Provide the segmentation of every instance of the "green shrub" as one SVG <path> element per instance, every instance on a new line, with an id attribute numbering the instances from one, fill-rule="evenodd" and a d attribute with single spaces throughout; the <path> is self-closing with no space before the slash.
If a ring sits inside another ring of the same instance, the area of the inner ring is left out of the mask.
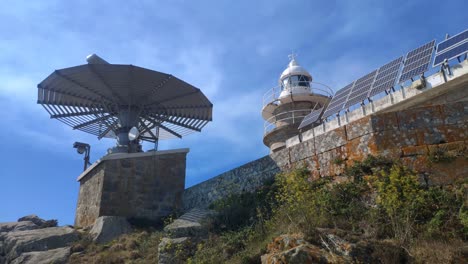
<path id="1" fill-rule="evenodd" d="M 389 218 L 394 236 L 400 243 L 405 244 L 412 238 L 416 221 L 417 214 L 424 204 L 424 192 L 418 181 L 416 176 L 413 172 L 402 166 L 395 165 L 391 168 L 389 173 L 382 171 L 376 175 L 375 183 L 377 187 L 378 196 L 377 197 L 377 202 L 384 210 L 384 211 Z"/>
<path id="2" fill-rule="evenodd" d="M 355 161 L 352 166 L 346 167 L 345 171 L 345 175 L 352 177 L 356 181 L 362 181 L 364 176 L 372 175 L 378 173 L 382 171 L 388 172 L 395 162 L 387 158 L 380 156 L 374 156 L 370 155 L 362 161 Z"/>
<path id="3" fill-rule="evenodd" d="M 223 199 L 216 201 L 210 205 L 210 209 L 217 211 L 218 213 L 214 222 L 214 227 L 218 233 L 226 231 L 229 231 L 241 229 L 247 226 L 251 226 L 255 224 L 259 221 L 259 218 L 265 219 L 271 216 L 272 209 L 275 205 L 276 201 L 275 200 L 276 184 L 272 181 L 264 183 L 264 186 L 253 192 L 249 192 L 238 194 L 233 194 Z"/>

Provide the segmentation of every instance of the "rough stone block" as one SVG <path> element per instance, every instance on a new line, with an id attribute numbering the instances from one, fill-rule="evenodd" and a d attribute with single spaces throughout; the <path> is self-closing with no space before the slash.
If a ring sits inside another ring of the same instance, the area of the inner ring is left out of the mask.
<path id="1" fill-rule="evenodd" d="M 439 106 L 433 106 L 429 107 L 423 107 L 411 109 L 406 110 L 397 112 L 398 123 L 399 125 L 399 130 L 403 131 L 406 130 L 412 130 L 442 125 L 444 124 L 444 119 L 441 113 Z"/>
<path id="2" fill-rule="evenodd" d="M 373 132 L 377 132 L 387 130 L 391 130 L 393 131 L 398 130 L 399 127 L 397 115 L 395 112 L 391 112 L 387 113 L 382 113 L 376 114 L 371 116 L 372 130 Z"/>
<path id="3" fill-rule="evenodd" d="M 106 243 L 116 238 L 121 235 L 129 233 L 133 230 L 127 220 L 123 217 L 109 216 L 100 216 L 96 221 L 90 231 L 90 235 L 93 237 L 93 241 L 100 243 Z"/>
<path id="4" fill-rule="evenodd" d="M 455 182 L 466 178 L 468 174 L 468 159 L 463 156 L 459 156 L 454 159 L 450 161 L 438 162 L 434 162 L 430 163 L 430 173 L 431 177 L 430 178 L 432 183 L 436 185 L 441 185 L 454 184 Z"/>
<path id="5" fill-rule="evenodd" d="M 468 114 L 468 103 L 466 102 L 457 102 L 455 103 L 445 104 L 441 105 L 441 108 L 442 116 L 444 120 L 444 124 L 448 125 L 459 124 L 465 124 L 468 122 L 467 118 Z"/>
<path id="6" fill-rule="evenodd" d="M 442 131 L 443 131 L 446 142 L 451 142 L 467 140 L 468 138 L 468 122 L 464 122 L 466 123 L 460 123 L 449 125 L 447 125 L 443 126 Z"/>
<path id="7" fill-rule="evenodd" d="M 345 154 L 344 147 L 339 147 L 326 152 L 324 152 L 318 155 L 317 156 L 319 167 L 321 177 L 335 176 L 343 173 L 345 166 Z"/>
<path id="8" fill-rule="evenodd" d="M 346 132 L 345 127 L 341 127 L 334 130 L 328 132 L 324 134 L 320 135 L 315 138 L 316 154 L 317 154 L 339 147 L 345 145 L 347 141 L 346 136 Z"/>
<path id="9" fill-rule="evenodd" d="M 378 147 L 375 141 L 375 134 L 374 133 L 370 134 L 367 134 L 363 136 L 359 137 L 347 142 L 345 149 L 346 151 L 346 156 L 348 160 L 361 160 L 370 155 L 376 155 L 378 152 Z"/>
<path id="10" fill-rule="evenodd" d="M 287 149 L 284 149 L 280 150 L 270 154 L 271 159 L 275 161 L 278 167 L 283 167 L 290 164 L 289 150 Z"/>
<path id="11" fill-rule="evenodd" d="M 289 148 L 289 154 L 291 161 L 291 163 L 295 163 L 299 161 L 313 156 L 315 153 L 314 141 L 310 140 L 299 143 L 299 144 L 296 145 Z"/>
<path id="12" fill-rule="evenodd" d="M 371 122 L 371 118 L 369 115 L 358 120 L 352 122 L 346 125 L 346 130 L 347 140 L 351 140 L 362 136 L 370 133 L 373 131 L 373 127 Z"/>
<path id="13" fill-rule="evenodd" d="M 422 155 L 426 155 L 428 153 L 428 149 L 427 146 L 423 145 L 424 146 L 410 146 L 402 147 L 402 151 L 403 157 L 412 156 Z"/>

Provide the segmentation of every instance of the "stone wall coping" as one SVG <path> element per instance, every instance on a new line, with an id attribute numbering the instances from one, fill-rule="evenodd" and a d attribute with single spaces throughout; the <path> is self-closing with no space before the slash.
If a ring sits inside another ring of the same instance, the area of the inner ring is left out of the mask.
<path id="1" fill-rule="evenodd" d="M 95 162 L 79 175 L 77 179 L 78 182 L 97 166 L 104 161 L 109 160 L 124 159 L 131 158 L 135 158 L 151 156 L 155 156 L 171 154 L 182 153 L 187 153 L 190 151 L 189 148 L 182 148 L 180 149 L 165 150 L 159 151 L 153 151 L 134 153 L 119 153 L 109 154 L 102 157 Z"/>
<path id="2" fill-rule="evenodd" d="M 302 132 L 302 137 L 303 141 L 307 140 L 326 133 L 335 129 L 346 125 L 361 118 L 379 113 L 384 113 L 406 109 L 412 106 L 419 104 L 424 101 L 434 98 L 455 89 L 463 89 L 465 84 L 468 80 L 468 60 L 461 61 L 461 63 L 451 66 L 452 75 L 445 75 L 445 81 L 442 72 L 437 72 L 430 76 L 426 77 L 426 87 L 420 90 L 415 88 L 413 84 L 403 87 L 395 92 L 389 94 L 370 103 L 358 108 L 325 122 L 318 126 L 314 127 Z M 285 141 L 287 149 L 300 143 L 294 136 Z"/>

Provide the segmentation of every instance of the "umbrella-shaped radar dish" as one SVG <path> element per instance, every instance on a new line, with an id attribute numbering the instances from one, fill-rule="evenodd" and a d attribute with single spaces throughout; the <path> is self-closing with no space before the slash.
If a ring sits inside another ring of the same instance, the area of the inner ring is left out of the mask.
<path id="1" fill-rule="evenodd" d="M 131 65 L 121 65 L 108 63 L 94 54 L 87 57 L 88 64 L 56 70 L 38 85 L 38 103 L 44 107 L 53 119 L 57 119 L 75 129 L 95 135 L 99 138 L 117 138 L 117 146 L 113 148 L 111 152 L 137 152 L 141 151 L 140 141 L 157 142 L 162 139 L 179 138 L 200 130 L 212 119 L 212 104 L 199 89 L 171 75 Z"/>

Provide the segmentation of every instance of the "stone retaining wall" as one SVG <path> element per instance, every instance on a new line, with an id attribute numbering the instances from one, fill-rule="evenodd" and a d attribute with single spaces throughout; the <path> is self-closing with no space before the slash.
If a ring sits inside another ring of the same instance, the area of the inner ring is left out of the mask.
<path id="1" fill-rule="evenodd" d="M 235 193 L 250 192 L 263 185 L 265 181 L 271 180 L 280 170 L 275 161 L 270 156 L 266 156 L 248 163 L 244 165 L 224 173 L 211 179 L 186 189 L 183 195 L 183 206 L 185 210 L 197 207 L 200 208 L 207 208 L 212 202 L 231 194 Z"/>
<path id="2" fill-rule="evenodd" d="M 245 191 L 251 191 L 261 186 L 263 181 L 272 178 L 278 171 L 287 171 L 299 166 L 307 166 L 311 171 L 311 177 L 315 179 L 328 176 L 339 177 L 343 174 L 345 167 L 364 159 L 369 155 L 379 155 L 400 161 L 423 176 L 431 174 L 430 184 L 449 184 L 455 180 L 468 176 L 467 142 L 468 124 L 468 102 L 464 101 L 449 104 L 425 106 L 393 112 L 373 114 L 347 124 L 289 147 L 225 173 L 185 190 L 183 198 L 185 210 L 196 207 L 206 207 L 211 203 L 232 193 L 239 193 Z M 433 162 L 429 159 L 437 153 L 443 153 L 454 158 L 449 162 Z"/>

